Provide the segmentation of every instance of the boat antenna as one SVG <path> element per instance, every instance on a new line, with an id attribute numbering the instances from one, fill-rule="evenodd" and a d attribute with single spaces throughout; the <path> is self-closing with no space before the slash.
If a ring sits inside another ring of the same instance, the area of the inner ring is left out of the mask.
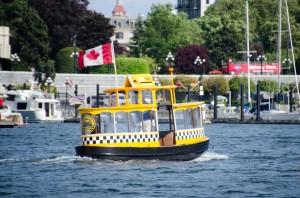
<path id="1" fill-rule="evenodd" d="M 298 106 L 300 106 L 300 99 L 298 83 L 297 77 L 297 73 L 295 63 L 294 53 L 293 49 L 293 45 L 291 31 L 289 15 L 288 6 L 287 0 L 285 0 L 286 11 L 286 15 L 288 27 L 289 38 L 290 42 L 292 57 L 292 61 L 294 73 L 296 86 L 297 92 L 298 102 Z"/>
<path id="2" fill-rule="evenodd" d="M 278 69 L 278 98 L 279 100 L 280 86 L 280 80 L 281 66 L 279 68 L 279 65 L 281 65 L 281 24 L 282 16 L 281 17 L 282 13 L 282 0 L 279 0 L 279 6 L 278 23 L 278 38 L 277 53 Z"/>
<path id="3" fill-rule="evenodd" d="M 249 105 L 251 105 L 250 88 L 250 62 L 249 45 L 249 21 L 248 4 L 248 0 L 246 0 L 246 26 L 247 24 L 246 31 L 246 46 L 247 50 L 246 54 L 247 58 L 247 69 L 248 67 L 247 71 L 248 85 L 248 99 Z"/>

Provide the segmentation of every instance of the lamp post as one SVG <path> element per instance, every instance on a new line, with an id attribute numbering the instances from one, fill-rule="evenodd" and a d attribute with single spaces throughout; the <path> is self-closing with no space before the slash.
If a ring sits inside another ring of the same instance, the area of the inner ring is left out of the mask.
<path id="1" fill-rule="evenodd" d="M 158 71 L 162 68 L 158 67 L 155 69 L 155 84 L 156 86 L 160 86 L 160 84 L 158 80 L 156 74 L 157 74 L 157 70 Z"/>
<path id="2" fill-rule="evenodd" d="M 63 83 L 66 87 L 66 93 L 65 108 L 65 114 L 66 116 L 67 108 L 68 94 L 68 87 L 72 87 L 72 80 L 71 80 L 67 77 L 63 82 Z"/>
<path id="3" fill-rule="evenodd" d="M 261 75 L 263 75 L 263 65 L 262 67 L 263 61 L 267 60 L 268 59 L 264 56 L 266 55 L 259 55 L 257 58 L 258 62 L 259 60 L 261 64 Z"/>
<path id="4" fill-rule="evenodd" d="M 293 62 L 288 58 L 287 60 L 286 57 L 283 61 L 283 64 L 286 64 L 286 68 L 284 69 L 288 69 L 289 68 L 289 64 Z M 286 74 L 289 72 L 285 72 Z"/>
<path id="5" fill-rule="evenodd" d="M 201 81 L 199 84 L 199 101 L 203 100 L 202 99 L 203 94 L 204 95 L 203 85 Z"/>
<path id="6" fill-rule="evenodd" d="M 46 82 L 48 86 L 48 93 L 50 93 L 50 86 L 53 82 L 52 78 L 50 77 L 48 77 L 46 81 Z"/>
<path id="7" fill-rule="evenodd" d="M 174 60 L 174 58 L 171 52 L 169 52 L 166 58 L 166 60 L 169 64 L 169 71 L 171 75 L 172 79 L 172 85 L 174 85 L 173 78 L 173 74 L 174 68 L 172 67 L 172 63 Z"/>
<path id="8" fill-rule="evenodd" d="M 202 59 L 198 56 L 197 56 L 194 62 L 195 66 L 197 64 L 199 66 L 203 64 L 204 63 L 205 63 L 206 60 L 204 59 Z M 203 65 L 203 74 L 201 75 L 205 75 L 205 66 Z"/>
<path id="9" fill-rule="evenodd" d="M 76 73 L 76 59 L 78 55 L 78 53 L 76 51 L 76 47 L 77 35 L 75 34 L 72 38 L 74 50 L 70 56 L 71 58 L 72 56 L 74 60 L 73 69 L 74 73 Z"/>
<path id="10" fill-rule="evenodd" d="M 11 54 L 11 56 L 10 56 L 12 61 L 14 62 L 12 68 L 11 66 L 11 71 L 14 71 L 15 69 L 16 62 L 20 62 L 20 58 L 17 53 L 13 53 L 15 54 Z"/>

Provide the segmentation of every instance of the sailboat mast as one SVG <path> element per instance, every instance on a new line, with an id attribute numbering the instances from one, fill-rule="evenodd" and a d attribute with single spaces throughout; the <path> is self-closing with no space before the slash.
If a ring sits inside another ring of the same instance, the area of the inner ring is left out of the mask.
<path id="1" fill-rule="evenodd" d="M 299 98 L 300 99 L 298 83 L 297 77 L 297 73 L 295 63 L 294 53 L 293 49 L 293 45 L 291 31 L 289 16 L 288 5 L 287 0 L 285 0 L 286 11 L 286 15 L 288 27 L 289 38 L 290 42 L 292 57 L 292 61 L 294 74 L 295 78 L 297 93 L 298 100 Z M 299 104 L 297 105 L 300 105 L 300 100 L 299 101 Z"/>
<path id="2" fill-rule="evenodd" d="M 246 0 L 246 26 L 247 24 L 246 31 L 246 46 L 247 50 L 246 54 L 247 58 L 247 65 L 248 71 L 247 70 L 248 75 L 247 73 L 248 83 L 248 99 L 249 105 L 251 104 L 250 89 L 250 62 L 249 45 L 249 21 L 248 4 L 248 0 Z"/>
<path id="3" fill-rule="evenodd" d="M 279 7 L 278 24 L 278 37 L 277 54 L 278 70 L 278 95 L 279 97 L 280 89 L 280 81 L 281 65 L 280 67 L 281 63 L 281 33 L 282 27 L 281 29 L 282 7 L 282 0 L 279 0 Z"/>

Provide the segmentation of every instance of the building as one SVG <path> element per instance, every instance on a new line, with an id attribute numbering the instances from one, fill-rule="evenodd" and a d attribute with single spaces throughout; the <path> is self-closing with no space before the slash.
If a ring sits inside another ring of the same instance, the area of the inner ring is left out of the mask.
<path id="1" fill-rule="evenodd" d="M 178 0 L 177 7 L 178 13 L 180 12 L 184 12 L 187 14 L 189 19 L 191 19 L 203 16 L 204 14 L 204 13 L 209 6 L 217 2 L 217 0 Z"/>
<path id="2" fill-rule="evenodd" d="M 131 17 L 127 16 L 127 14 L 125 10 L 121 0 L 117 0 L 117 4 L 116 4 L 115 8 L 112 13 L 113 16 L 110 19 L 110 24 L 114 26 L 115 26 L 115 32 L 113 36 L 111 38 L 112 41 L 117 40 L 119 44 L 126 46 L 128 45 L 133 35 L 135 29 L 135 25 L 137 20 L 137 17 Z"/>
<path id="3" fill-rule="evenodd" d="M 10 58 L 11 52 L 11 47 L 9 43 L 10 34 L 9 33 L 9 27 L 4 26 L 0 26 L 0 58 Z"/>

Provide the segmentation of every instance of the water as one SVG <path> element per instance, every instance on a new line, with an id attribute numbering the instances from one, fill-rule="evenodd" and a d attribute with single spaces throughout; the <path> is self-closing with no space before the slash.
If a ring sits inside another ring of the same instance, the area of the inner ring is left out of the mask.
<path id="1" fill-rule="evenodd" d="M 206 132 L 210 137 L 210 150 L 194 161 L 184 162 L 148 161 L 136 161 L 116 162 L 76 157 L 74 147 L 80 144 L 80 125 L 73 123 L 64 124 L 31 124 L 25 127 L 18 127 L 11 129 L 0 129 L 0 197 L 68 197 L 72 198 L 79 197 L 198 197 L 300 197 L 300 136 L 299 125 L 251 125 L 217 124 L 206 125 Z"/>

